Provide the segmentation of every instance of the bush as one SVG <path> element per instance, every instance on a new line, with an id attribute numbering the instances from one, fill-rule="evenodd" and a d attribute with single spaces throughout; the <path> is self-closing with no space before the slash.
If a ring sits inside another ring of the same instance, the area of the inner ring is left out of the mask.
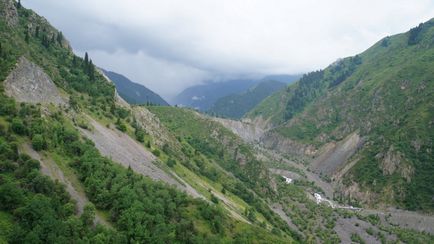
<path id="1" fill-rule="evenodd" d="M 216 204 L 218 204 L 219 200 L 213 193 L 211 196 L 211 201 Z"/>
<path id="2" fill-rule="evenodd" d="M 176 166 L 176 161 L 172 158 L 171 158 L 167 161 L 167 165 L 170 167 L 174 167 L 175 164 Z"/>
<path id="3" fill-rule="evenodd" d="M 118 118 L 116 124 L 115 124 L 117 129 L 123 132 L 126 132 L 127 128 L 125 124 Z"/>
<path id="4" fill-rule="evenodd" d="M 156 157 L 160 157 L 161 153 L 158 149 L 154 149 L 152 152 Z"/>
<path id="5" fill-rule="evenodd" d="M 36 151 L 40 151 L 46 149 L 46 142 L 42 135 L 38 134 L 37 134 L 33 136 L 32 141 L 32 146 Z"/>
<path id="6" fill-rule="evenodd" d="M 18 118 L 14 118 L 12 121 L 12 123 L 11 127 L 14 132 L 19 135 L 25 135 L 27 131 L 26 127 L 24 125 L 22 120 Z"/>
<path id="7" fill-rule="evenodd" d="M 135 134 L 137 141 L 138 141 L 142 143 L 144 142 L 144 140 L 145 132 L 143 130 L 137 129 L 136 128 Z"/>

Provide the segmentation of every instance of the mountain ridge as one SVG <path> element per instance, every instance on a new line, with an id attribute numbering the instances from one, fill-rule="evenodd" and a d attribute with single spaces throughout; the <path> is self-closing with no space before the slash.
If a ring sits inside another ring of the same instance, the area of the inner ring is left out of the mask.
<path id="1" fill-rule="evenodd" d="M 433 116 L 433 101 L 432 97 L 434 76 L 429 68 L 433 61 L 431 56 L 434 51 L 434 20 L 432 19 L 404 33 L 384 38 L 359 55 L 342 59 L 323 70 L 315 71 L 303 76 L 299 81 L 286 89 L 267 98 L 246 116 L 251 119 L 260 118 L 267 121 L 274 129 L 267 132 L 264 138 L 272 146 L 278 142 L 291 148 L 299 155 L 317 156 L 333 144 L 343 140 L 352 133 L 358 133 L 364 140 L 363 146 L 348 158 L 340 162 L 348 164 L 350 160 L 355 160 L 354 166 L 342 176 L 337 170 L 324 175 L 339 182 L 340 192 L 366 203 L 373 204 L 384 203 L 418 210 L 432 211 L 434 205 L 431 199 L 434 193 L 423 185 L 434 185 L 427 175 L 433 173 L 432 164 L 432 141 L 434 137 L 430 120 Z M 391 185 L 401 186 L 393 191 Z M 323 172 L 317 167 L 312 166 L 319 173 Z M 389 196 L 380 199 L 380 195 Z"/>
<path id="2" fill-rule="evenodd" d="M 164 100 L 161 96 L 149 89 L 145 86 L 141 84 L 132 81 L 123 75 L 112 71 L 103 70 L 104 74 L 108 76 L 109 79 L 113 81 L 120 96 L 130 104 L 152 104 L 165 106 L 169 106 L 169 103 Z"/>
<path id="3" fill-rule="evenodd" d="M 218 116 L 227 117 L 231 118 L 238 119 L 242 118 L 245 114 L 253 108 L 264 99 L 276 91 L 284 88 L 287 84 L 279 81 L 271 80 L 264 80 L 251 86 L 248 90 L 238 94 L 232 94 L 218 99 L 207 112 Z"/>

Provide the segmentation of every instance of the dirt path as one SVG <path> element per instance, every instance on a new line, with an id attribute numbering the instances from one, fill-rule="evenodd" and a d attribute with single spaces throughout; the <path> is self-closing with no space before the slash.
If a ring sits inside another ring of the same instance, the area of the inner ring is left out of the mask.
<path id="1" fill-rule="evenodd" d="M 30 157 L 39 161 L 41 166 L 41 172 L 55 181 L 55 179 L 66 186 L 66 190 L 74 201 L 76 202 L 76 210 L 78 215 L 81 215 L 86 204 L 90 202 L 87 198 L 85 194 L 83 189 L 78 189 L 78 187 L 74 187 L 70 179 L 67 178 L 57 164 L 50 158 L 42 155 L 34 150 L 31 146 L 27 144 L 22 144 L 20 150 L 24 153 L 30 156 Z M 101 215 L 95 214 L 95 220 L 96 222 L 107 226 L 111 226 Z"/>

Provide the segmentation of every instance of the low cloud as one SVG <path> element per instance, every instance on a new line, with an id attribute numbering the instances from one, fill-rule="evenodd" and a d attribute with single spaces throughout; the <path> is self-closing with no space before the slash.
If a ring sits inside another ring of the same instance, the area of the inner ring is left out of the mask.
<path id="1" fill-rule="evenodd" d="M 254 74 L 299 73 L 321 68 L 341 57 L 354 55 L 366 49 L 384 36 L 406 31 L 419 23 L 434 17 L 434 2 L 430 0 L 409 1 L 405 0 L 364 1 L 354 0 L 330 0 L 326 1 L 304 0 L 289 1 L 285 0 L 268 1 L 262 0 L 223 0 L 219 1 L 205 0 L 170 0 L 148 1 L 131 0 L 117 1 L 112 0 L 74 1 L 42 0 L 22 0 L 24 6 L 34 9 L 63 31 L 78 53 L 89 52 L 96 64 L 121 73 L 145 85 L 169 98 L 184 88 L 203 81 L 220 77 L 245 76 Z"/>

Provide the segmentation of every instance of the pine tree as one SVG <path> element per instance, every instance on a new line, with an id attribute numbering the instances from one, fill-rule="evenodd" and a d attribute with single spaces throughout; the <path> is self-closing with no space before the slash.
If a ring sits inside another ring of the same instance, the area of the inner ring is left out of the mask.
<path id="1" fill-rule="evenodd" d="M 93 64 L 92 60 L 90 60 L 88 70 L 88 74 L 91 81 L 92 79 L 92 82 L 95 78 L 95 66 Z"/>
<path id="2" fill-rule="evenodd" d="M 60 46 L 62 44 L 63 38 L 63 33 L 61 32 L 59 32 L 57 36 L 57 41 L 59 44 Z"/>
<path id="3" fill-rule="evenodd" d="M 50 43 L 49 42 L 48 37 L 44 34 L 42 37 L 42 45 L 47 48 L 48 48 Z"/>
<path id="4" fill-rule="evenodd" d="M 28 43 L 29 43 L 29 33 L 27 30 L 25 33 L 25 42 Z"/>
<path id="5" fill-rule="evenodd" d="M 17 7 L 19 9 L 22 7 L 21 2 L 22 1 L 18 0 Z"/>
<path id="6" fill-rule="evenodd" d="M 72 63 L 74 67 L 77 67 L 78 61 L 77 63 L 77 58 L 74 54 L 73 57 Z"/>
<path id="7" fill-rule="evenodd" d="M 39 26 L 36 26 L 35 34 L 36 38 L 39 38 L 39 34 L 40 28 Z"/>
<path id="8" fill-rule="evenodd" d="M 84 64 L 86 68 L 88 65 L 89 59 L 88 54 L 89 53 L 85 52 Z"/>

